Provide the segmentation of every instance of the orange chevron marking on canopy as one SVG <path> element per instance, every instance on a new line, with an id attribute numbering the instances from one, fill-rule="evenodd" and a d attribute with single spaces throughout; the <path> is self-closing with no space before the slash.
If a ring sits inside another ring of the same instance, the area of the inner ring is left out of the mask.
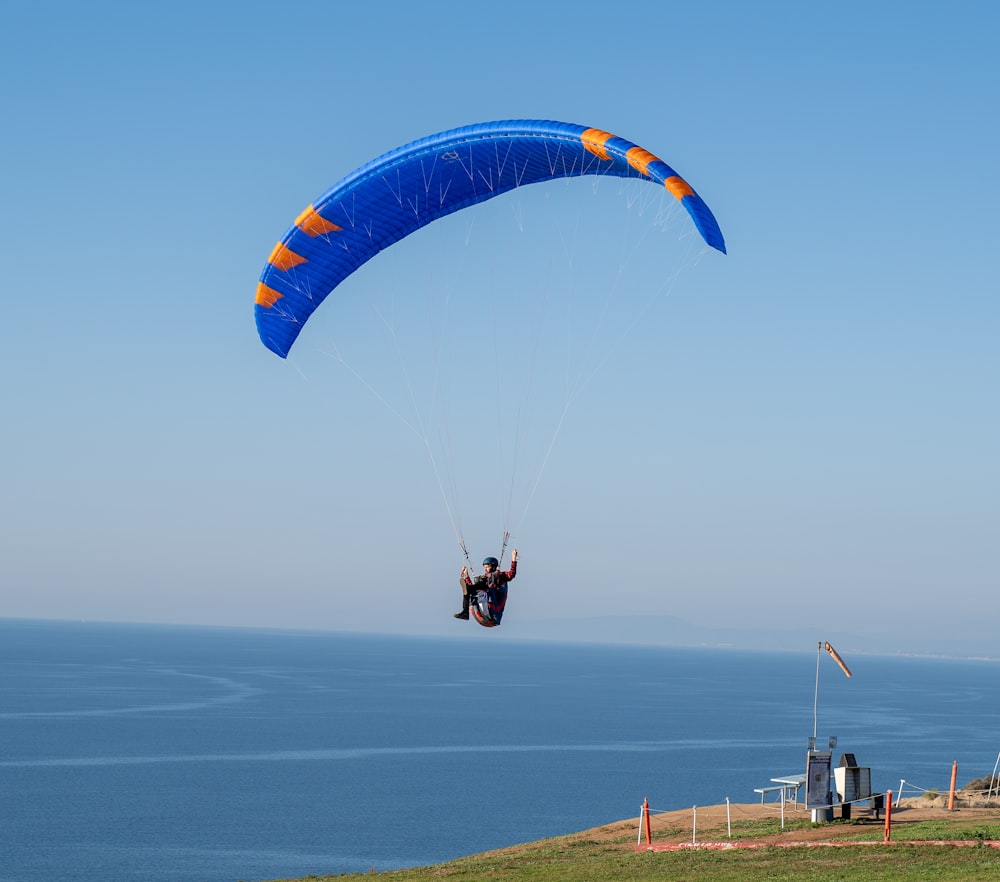
<path id="1" fill-rule="evenodd" d="M 643 175 L 649 176 L 648 169 L 649 164 L 654 161 L 660 161 L 658 157 L 643 148 L 637 146 L 628 150 L 626 154 L 626 158 L 630 166 L 631 166 Z"/>
<path id="2" fill-rule="evenodd" d="M 311 204 L 295 219 L 295 226 L 308 235 L 312 237 L 342 230 L 341 227 L 321 217 Z"/>
<path id="3" fill-rule="evenodd" d="M 602 130 L 594 128 L 589 128 L 580 135 L 581 142 L 586 150 L 604 160 L 611 160 L 606 148 L 607 141 L 615 136 Z"/>
<path id="4" fill-rule="evenodd" d="M 299 264 L 307 262 L 307 258 L 301 256 L 285 246 L 279 242 L 272 251 L 267 262 L 277 269 L 282 271 L 286 271 Z"/>
<path id="5" fill-rule="evenodd" d="M 257 286 L 255 301 L 256 304 L 265 308 L 271 308 L 279 300 L 284 296 L 279 292 L 260 282 Z"/>
<path id="6" fill-rule="evenodd" d="M 696 195 L 691 187 L 685 180 L 678 176 L 673 176 L 665 179 L 665 187 L 678 201 L 682 201 L 685 196 L 691 196 Z"/>

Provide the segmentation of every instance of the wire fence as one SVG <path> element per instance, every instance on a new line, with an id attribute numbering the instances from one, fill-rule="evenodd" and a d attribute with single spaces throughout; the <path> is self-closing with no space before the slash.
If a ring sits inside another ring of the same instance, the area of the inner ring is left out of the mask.
<path id="1" fill-rule="evenodd" d="M 808 808 L 804 801 L 799 801 L 796 789 L 793 798 L 788 798 L 789 787 L 768 787 L 755 791 L 761 794 L 761 803 L 732 803 L 729 797 L 725 797 L 727 836 L 731 840 L 733 823 L 739 825 L 743 822 L 757 822 L 771 818 L 780 819 L 783 829 L 788 812 L 794 816 L 811 812 L 815 809 L 828 810 L 858 805 L 871 811 L 877 820 L 884 805 L 885 793 L 874 793 L 864 797 L 850 800 L 839 800 L 828 805 Z M 930 800 L 946 795 L 950 796 L 950 804 L 976 805 L 980 807 L 1000 807 L 1000 777 L 995 774 L 969 783 L 977 786 L 968 786 L 950 792 L 950 788 L 923 787 L 902 778 L 892 804 L 899 809 L 903 798 L 925 797 Z M 644 799 L 639 818 L 638 845 L 645 837 L 648 843 L 651 832 L 651 818 L 664 815 L 677 815 L 678 809 L 655 809 Z M 691 806 L 691 845 L 697 844 L 698 828 L 698 806 Z M 780 796 L 775 800 L 766 802 L 765 797 L 773 792 Z M 842 816 L 849 817 L 850 807 Z"/>

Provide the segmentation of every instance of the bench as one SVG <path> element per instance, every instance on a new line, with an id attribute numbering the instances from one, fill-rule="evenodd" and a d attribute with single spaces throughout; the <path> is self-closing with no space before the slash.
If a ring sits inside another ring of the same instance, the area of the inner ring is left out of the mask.
<path id="1" fill-rule="evenodd" d="M 761 804 L 765 803 L 765 798 L 766 794 L 774 792 L 784 791 L 787 789 L 785 785 L 778 785 L 759 788 L 754 788 L 754 792 L 761 794 Z"/>

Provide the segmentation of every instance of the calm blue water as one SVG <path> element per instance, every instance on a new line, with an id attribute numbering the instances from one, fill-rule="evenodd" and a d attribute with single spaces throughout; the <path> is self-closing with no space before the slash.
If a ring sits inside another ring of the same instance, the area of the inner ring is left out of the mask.
<path id="1" fill-rule="evenodd" d="M 656 810 L 758 799 L 753 790 L 774 776 L 804 771 L 806 738 L 813 733 L 816 651 L 778 653 L 526 643 L 494 640 L 489 633 L 455 640 L 151 626 L 0 621 L 0 881 L 236 882 L 428 864 L 501 846 L 572 832 L 637 815 L 644 796 Z M 897 789 L 901 777 L 919 787 L 947 789 L 954 759 L 959 762 L 959 784 L 992 771 L 1000 746 L 999 663 L 862 656 L 848 657 L 855 676 L 848 681 L 824 654 L 820 666 L 818 735 L 839 737 L 834 764 L 844 750 L 872 769 L 873 787 Z"/>

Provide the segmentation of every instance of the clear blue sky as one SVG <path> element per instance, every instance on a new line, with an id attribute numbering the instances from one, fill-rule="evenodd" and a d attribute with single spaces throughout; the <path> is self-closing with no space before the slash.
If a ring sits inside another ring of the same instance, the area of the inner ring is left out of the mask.
<path id="1" fill-rule="evenodd" d="M 548 377 L 587 355 L 597 372 L 574 399 L 545 468 L 526 467 L 514 527 L 522 564 L 503 631 L 565 616 L 676 615 L 702 626 L 816 625 L 862 632 L 889 650 L 905 636 L 935 648 L 1000 618 L 1000 288 L 996 266 L 1000 88 L 995 49 L 1000 9 L 994 2 L 634 3 L 621 7 L 507 2 L 503 4 L 97 3 L 18 3 L 5 10 L 3 166 L 0 172 L 4 320 L 0 495 L 0 616 L 451 633 L 461 558 L 451 520 L 456 519 L 475 559 L 499 550 L 496 437 L 485 421 L 512 417 L 495 390 L 495 328 L 504 346 L 502 375 L 517 389 L 534 355 Z M 300 209 L 356 166 L 409 140 L 459 125 L 507 117 L 567 120 L 613 131 L 659 154 L 693 184 L 718 216 L 731 253 L 693 253 L 674 231 L 643 244 L 623 305 L 614 304 L 597 347 L 564 352 L 565 321 L 533 309 L 533 293 L 571 275 L 578 291 L 626 262 L 579 239 L 572 273 L 544 262 L 565 240 L 543 213 L 565 198 L 566 218 L 581 218 L 579 194 L 552 190 L 522 204 L 532 216 L 506 245 L 512 206 L 489 211 L 431 236 L 372 262 L 283 362 L 258 343 L 251 309 L 256 282 L 270 250 Z M 410 378 L 429 397 L 434 380 L 386 355 L 389 323 L 407 340 L 427 341 L 416 302 L 435 320 L 456 300 L 436 347 L 463 401 L 445 427 L 456 443 L 438 472 L 388 391 Z M 539 392 L 529 458 L 543 455 L 559 400 Z M 437 479 L 454 472 L 462 488 L 447 508 Z M 329 357 L 334 346 L 366 382 Z"/>

